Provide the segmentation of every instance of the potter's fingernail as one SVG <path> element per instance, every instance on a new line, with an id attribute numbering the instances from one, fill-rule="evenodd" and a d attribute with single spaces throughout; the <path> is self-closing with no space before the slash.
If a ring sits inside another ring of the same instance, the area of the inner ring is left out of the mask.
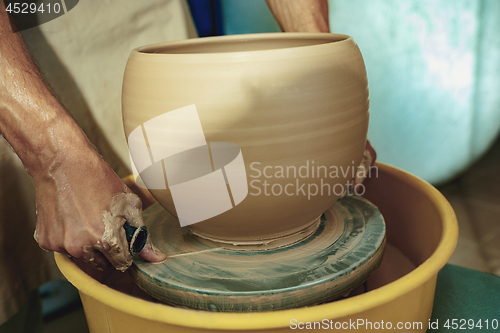
<path id="1" fill-rule="evenodd" d="M 161 251 L 156 248 L 154 248 L 153 250 L 154 256 L 155 254 L 156 259 L 160 259 L 152 263 L 162 263 L 169 259 L 169 256 L 165 253 Z"/>
<path id="2" fill-rule="evenodd" d="M 153 245 L 152 244 L 152 248 L 154 253 L 157 257 L 162 258 L 159 262 L 163 262 L 168 259 L 168 258 L 167 254 L 157 248 Z"/>
<path id="3" fill-rule="evenodd" d="M 166 256 L 166 254 L 151 243 L 151 247 L 153 251 L 155 254 L 164 255 Z"/>

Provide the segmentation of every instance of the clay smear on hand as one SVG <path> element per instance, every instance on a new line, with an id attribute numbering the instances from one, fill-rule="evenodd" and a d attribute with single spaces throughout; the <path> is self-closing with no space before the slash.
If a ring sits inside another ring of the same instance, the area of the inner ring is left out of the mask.
<path id="1" fill-rule="evenodd" d="M 132 264 L 132 256 L 130 253 L 128 244 L 123 226 L 126 222 L 131 225 L 137 227 L 142 226 L 142 205 L 140 200 L 134 193 L 119 193 L 113 197 L 110 211 L 105 211 L 101 214 L 104 225 L 104 232 L 97 244 L 92 247 L 88 246 L 84 247 L 84 259 L 98 268 L 103 268 L 99 259 L 99 255 L 96 250 L 100 251 L 113 265 L 117 270 L 124 271 Z"/>

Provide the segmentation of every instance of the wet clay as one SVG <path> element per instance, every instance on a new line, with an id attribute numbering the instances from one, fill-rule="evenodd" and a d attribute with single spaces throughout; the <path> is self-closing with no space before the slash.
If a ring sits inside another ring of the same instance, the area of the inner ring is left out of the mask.
<path id="1" fill-rule="evenodd" d="M 132 264 L 132 255 L 130 254 L 129 247 L 123 227 L 125 223 L 138 227 L 142 225 L 142 213 L 140 200 L 134 193 L 119 193 L 113 197 L 110 210 L 102 212 L 102 220 L 104 224 L 104 231 L 100 239 L 95 246 L 84 246 L 84 259 L 98 268 L 102 268 L 102 263 L 98 262 L 98 256 L 95 251 L 100 251 L 115 267 L 117 270 L 124 271 Z"/>

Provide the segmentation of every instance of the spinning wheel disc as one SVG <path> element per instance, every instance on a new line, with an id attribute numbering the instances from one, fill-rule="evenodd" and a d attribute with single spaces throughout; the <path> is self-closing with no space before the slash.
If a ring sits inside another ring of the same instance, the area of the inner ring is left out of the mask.
<path id="1" fill-rule="evenodd" d="M 135 260 L 131 272 L 134 279 L 139 286 L 154 297 L 173 305 L 205 310 L 234 312 L 251 311 L 264 311 L 307 306 L 329 301 L 345 294 L 364 281 L 381 263 L 385 241 L 385 224 L 382 216 L 375 206 L 362 197 L 346 197 L 339 200 L 323 214 L 316 230 L 308 237 L 294 244 L 275 249 L 254 251 L 241 251 L 201 239 L 190 232 L 188 228 L 181 228 L 177 220 L 157 204 L 144 211 L 144 220 L 151 233 L 153 244 L 172 257 L 161 263 L 149 263 L 139 258 Z"/>

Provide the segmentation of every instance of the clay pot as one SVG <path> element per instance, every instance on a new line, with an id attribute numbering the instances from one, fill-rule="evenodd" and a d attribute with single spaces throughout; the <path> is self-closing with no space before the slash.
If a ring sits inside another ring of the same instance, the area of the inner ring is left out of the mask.
<path id="1" fill-rule="evenodd" d="M 145 46 L 132 51 L 125 72 L 123 88 L 123 115 L 125 131 L 134 162 L 140 171 L 151 165 L 143 174 L 152 194 L 171 214 L 177 216 L 179 207 L 173 198 L 174 186 L 191 180 L 184 176 L 169 178 L 169 169 L 190 170 L 199 176 L 214 173 L 232 160 L 239 171 L 233 174 L 225 167 L 223 175 L 229 186 L 217 188 L 228 191 L 231 202 L 230 209 L 190 225 L 191 230 L 198 235 L 219 241 L 238 242 L 264 241 L 288 236 L 307 229 L 316 222 L 323 212 L 336 201 L 359 164 L 364 150 L 368 126 L 369 108 L 366 71 L 360 51 L 351 37 L 337 34 L 274 33 L 203 38 Z M 210 170 L 202 170 L 203 158 L 193 159 L 182 153 L 188 149 L 206 156 L 212 153 Z M 192 116 L 197 114 L 201 128 L 189 119 L 168 117 L 185 110 Z M 229 153 L 219 164 L 215 157 L 217 147 Z M 160 154 L 154 151 L 161 144 L 171 145 L 169 153 Z M 210 195 L 210 187 L 206 207 L 219 202 L 216 194 Z M 204 209 L 193 208 L 181 208 L 195 215 Z M 141 137 L 146 132 L 148 140 L 136 142 L 131 139 Z M 161 188 L 165 173 L 168 179 L 165 190 Z M 137 149 L 140 144 L 150 147 L 149 151 Z M 164 129 L 164 140 L 158 140 L 158 133 Z M 203 135 L 211 150 L 206 150 L 202 140 Z M 176 161 L 158 162 L 165 156 Z M 196 191 L 192 197 L 195 202 L 200 192 Z M 227 146 L 217 146 L 217 142 L 225 142 Z M 153 178 L 158 184 L 150 186 Z"/>

